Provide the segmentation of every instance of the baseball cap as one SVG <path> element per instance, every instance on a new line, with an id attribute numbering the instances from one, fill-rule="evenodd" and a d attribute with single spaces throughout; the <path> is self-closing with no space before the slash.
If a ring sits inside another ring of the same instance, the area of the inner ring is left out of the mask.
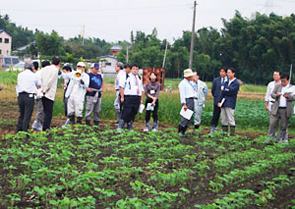
<path id="1" fill-rule="evenodd" d="M 92 68 L 99 69 L 99 63 L 93 63 L 91 67 Z"/>
<path id="2" fill-rule="evenodd" d="M 86 67 L 84 62 L 78 62 L 77 65 L 77 67 Z"/>

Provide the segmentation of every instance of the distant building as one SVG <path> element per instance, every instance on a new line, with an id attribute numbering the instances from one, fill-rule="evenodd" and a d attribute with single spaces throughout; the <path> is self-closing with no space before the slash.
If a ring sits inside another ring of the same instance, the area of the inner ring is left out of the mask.
<path id="1" fill-rule="evenodd" d="M 122 46 L 118 45 L 115 45 L 111 48 L 111 52 L 113 56 L 114 56 L 119 53 L 122 49 Z"/>
<path id="2" fill-rule="evenodd" d="M 11 55 L 12 39 L 12 36 L 7 32 L 3 29 L 0 29 L 0 55 L 4 55 L 9 56 Z"/>
<path id="3" fill-rule="evenodd" d="M 101 60 L 102 65 L 102 69 L 104 76 L 105 77 L 112 78 L 116 77 L 116 74 L 115 67 L 117 63 L 117 60 L 115 56 L 111 55 L 104 55 L 106 56 L 96 57 Z"/>

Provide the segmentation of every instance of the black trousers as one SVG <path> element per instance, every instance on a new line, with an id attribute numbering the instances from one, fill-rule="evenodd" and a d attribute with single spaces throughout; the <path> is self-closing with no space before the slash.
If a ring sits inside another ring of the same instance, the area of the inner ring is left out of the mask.
<path id="1" fill-rule="evenodd" d="M 125 97 L 124 95 L 124 100 L 122 114 L 121 119 L 125 120 L 124 121 L 124 122 L 129 123 L 130 121 L 134 121 L 135 117 L 138 112 L 140 104 L 140 101 L 141 97 L 139 96 L 134 96 L 126 95 Z"/>
<path id="2" fill-rule="evenodd" d="M 221 111 L 220 107 L 219 107 L 216 105 L 214 105 L 213 116 L 211 122 L 211 126 L 217 127 L 218 125 L 220 115 Z"/>
<path id="3" fill-rule="evenodd" d="M 158 98 L 155 104 L 154 109 L 153 111 L 146 111 L 146 115 L 145 118 L 146 122 L 150 121 L 151 112 L 153 112 L 153 120 L 154 122 L 158 121 L 158 115 L 157 113 L 159 104 L 158 102 Z M 148 97 L 146 100 L 146 108 L 147 106 L 148 103 L 152 103 L 153 101 L 152 99 Z"/>
<path id="4" fill-rule="evenodd" d="M 23 131 L 28 131 L 30 122 L 34 107 L 34 98 L 33 94 L 29 94 L 24 92 L 23 93 L 19 93 L 18 99 L 18 103 L 20 115 L 18 119 L 17 128 L 16 132 Z"/>
<path id="5" fill-rule="evenodd" d="M 44 110 L 44 114 L 45 114 L 43 126 L 43 131 L 45 131 L 50 128 L 51 121 L 52 119 L 53 109 L 54 101 L 51 100 L 45 97 L 42 97 L 42 101 Z"/>

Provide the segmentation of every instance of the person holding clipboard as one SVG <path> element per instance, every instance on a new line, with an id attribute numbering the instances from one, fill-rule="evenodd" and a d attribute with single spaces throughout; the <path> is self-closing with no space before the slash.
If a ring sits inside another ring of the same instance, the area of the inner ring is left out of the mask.
<path id="1" fill-rule="evenodd" d="M 234 136 L 235 134 L 235 126 L 236 126 L 235 122 L 234 113 L 236 105 L 238 90 L 239 92 L 239 83 L 235 76 L 236 75 L 236 71 L 234 68 L 230 67 L 227 71 L 227 75 L 228 79 L 224 84 L 224 88 L 219 96 L 217 106 L 221 108 L 221 115 L 222 131 L 228 133 L 228 125 L 230 125 L 230 136 Z"/>
<path id="2" fill-rule="evenodd" d="M 191 69 L 188 69 L 184 70 L 184 78 L 180 83 L 178 87 L 179 88 L 180 98 L 182 106 L 181 113 L 180 111 L 181 119 L 178 129 L 178 133 L 179 133 L 181 137 L 187 137 L 186 132 L 187 129 L 190 124 L 194 110 L 194 99 L 196 99 L 196 93 L 194 89 L 192 84 L 190 82 L 193 78 L 194 74 L 195 75 Z"/>

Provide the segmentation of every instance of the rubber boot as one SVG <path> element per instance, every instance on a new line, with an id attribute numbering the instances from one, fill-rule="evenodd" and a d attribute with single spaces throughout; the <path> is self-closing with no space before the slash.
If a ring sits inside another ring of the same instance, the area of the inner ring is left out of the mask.
<path id="1" fill-rule="evenodd" d="M 211 126 L 211 128 L 210 133 L 214 133 L 216 131 L 216 127 L 215 126 Z"/>
<path id="2" fill-rule="evenodd" d="M 99 126 L 99 121 L 94 121 L 94 125 L 97 126 Z"/>
<path id="3" fill-rule="evenodd" d="M 227 136 L 228 134 L 228 126 L 222 126 L 222 134 L 223 136 Z"/>
<path id="4" fill-rule="evenodd" d="M 117 113 L 117 120 L 116 122 L 118 125 L 121 117 L 121 112 L 119 111 L 115 112 Z"/>
<path id="5" fill-rule="evenodd" d="M 72 115 L 70 116 L 69 117 L 71 125 L 75 125 L 75 115 Z"/>
<path id="6" fill-rule="evenodd" d="M 82 124 L 82 117 L 77 117 L 77 124 Z"/>
<path id="7" fill-rule="evenodd" d="M 144 130 L 142 131 L 147 132 L 150 130 L 150 121 L 146 121 L 146 126 Z"/>
<path id="8" fill-rule="evenodd" d="M 122 132 L 124 128 L 125 122 L 122 118 L 121 120 L 120 118 L 117 130 L 118 133 L 122 133 Z"/>
<path id="9" fill-rule="evenodd" d="M 130 132 L 131 131 L 133 127 L 133 122 L 135 121 L 131 121 L 127 124 L 127 128 Z"/>
<path id="10" fill-rule="evenodd" d="M 157 131 L 158 129 L 158 121 L 154 121 L 153 124 L 152 131 Z"/>
<path id="11" fill-rule="evenodd" d="M 230 136 L 235 136 L 235 126 L 230 126 Z"/>
<path id="12" fill-rule="evenodd" d="M 185 138 L 187 137 L 186 131 L 188 127 L 189 126 L 186 126 L 182 127 L 182 137 Z"/>
<path id="13" fill-rule="evenodd" d="M 178 127 L 178 133 L 181 133 L 182 131 L 182 126 L 180 124 Z"/>
<path id="14" fill-rule="evenodd" d="M 85 119 L 86 123 L 87 126 L 91 126 L 91 124 L 90 120 L 86 120 Z"/>

